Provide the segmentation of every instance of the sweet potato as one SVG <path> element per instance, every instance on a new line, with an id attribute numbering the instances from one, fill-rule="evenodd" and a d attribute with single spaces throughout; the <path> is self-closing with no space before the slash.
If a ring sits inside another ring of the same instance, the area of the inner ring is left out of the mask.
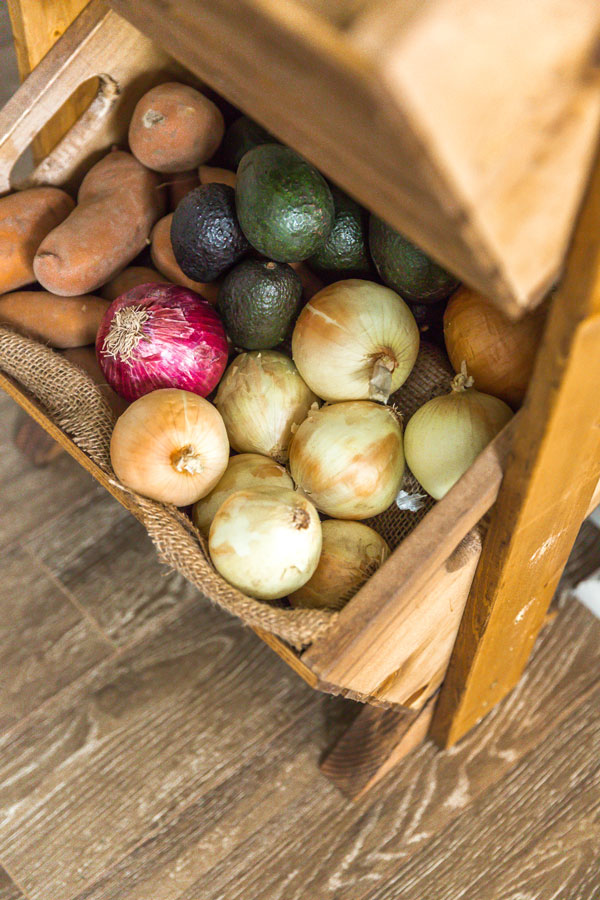
<path id="1" fill-rule="evenodd" d="M 120 151 L 112 151 L 91 169 L 84 179 L 79 190 L 77 206 L 65 221 L 48 234 L 39 247 L 33 265 L 35 276 L 43 287 L 55 294 L 69 296 L 93 292 L 126 266 L 144 247 L 152 226 L 164 211 L 164 191 L 159 188 L 159 176 L 145 168 L 130 154 Z"/>
<path id="2" fill-rule="evenodd" d="M 154 282 L 168 282 L 168 279 L 159 272 L 152 268 L 140 266 L 132 266 L 125 269 L 103 286 L 100 292 L 101 296 L 111 302 L 124 293 L 137 285 Z"/>
<path id="3" fill-rule="evenodd" d="M 107 300 L 91 295 L 64 297 L 56 296 L 44 291 L 18 291 L 0 296 L 0 323 L 9 325 L 21 333 L 46 343 L 55 348 L 65 348 L 78 347 L 94 343 L 99 325 L 110 304 Z"/>
<path id="4" fill-rule="evenodd" d="M 216 105 L 194 88 L 180 83 L 171 82 L 154 87 L 143 96 L 136 106 L 129 126 L 129 143 L 132 153 L 146 166 L 156 171 L 167 173 L 181 172 L 195 168 L 207 160 L 214 154 L 222 140 L 225 128 L 222 114 Z"/>
<path id="5" fill-rule="evenodd" d="M 168 181 L 169 209 L 173 212 L 181 200 L 200 183 L 197 170 L 193 170 L 180 173 L 176 173 L 170 176 Z"/>
<path id="6" fill-rule="evenodd" d="M 87 346 L 84 347 L 73 348 L 64 350 L 63 355 L 71 362 L 77 365 L 87 373 L 95 383 L 117 417 L 121 415 L 130 404 L 118 395 L 108 384 L 97 360 L 95 348 Z"/>
<path id="7" fill-rule="evenodd" d="M 190 279 L 183 273 L 175 258 L 172 247 L 170 234 L 173 212 L 161 219 L 154 227 L 151 237 L 151 257 L 154 264 L 159 271 L 173 283 L 187 287 L 199 293 L 211 304 L 216 304 L 219 285 L 218 281 L 207 283 L 197 282 Z"/>
<path id="8" fill-rule="evenodd" d="M 36 251 L 44 238 L 70 214 L 75 204 L 71 197 L 62 190 L 52 187 L 37 187 L 18 192 L 0 199 L 0 293 L 11 291 L 35 281 L 33 262 Z"/>
<path id="9" fill-rule="evenodd" d="M 198 171 L 200 184 L 219 183 L 225 184 L 233 188 L 236 187 L 237 176 L 235 172 L 224 168 L 215 167 L 211 166 L 201 165 Z"/>

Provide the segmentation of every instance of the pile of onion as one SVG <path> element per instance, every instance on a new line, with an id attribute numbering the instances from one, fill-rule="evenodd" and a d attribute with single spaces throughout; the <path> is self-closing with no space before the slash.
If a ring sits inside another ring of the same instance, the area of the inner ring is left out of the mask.
<path id="1" fill-rule="evenodd" d="M 291 443 L 289 461 L 291 474 L 296 484 L 318 509 L 330 516 L 342 519 L 362 519 L 377 515 L 387 509 L 395 499 L 402 481 L 404 470 L 403 440 L 401 426 L 393 409 L 368 401 L 350 401 L 326 406 L 311 412 L 298 429 Z"/>
<path id="2" fill-rule="evenodd" d="M 406 380 L 415 362 L 419 346 L 419 329 L 407 304 L 391 289 L 366 280 L 350 279 L 333 283 L 315 295 L 300 313 L 292 337 L 292 355 L 300 373 L 311 389 L 324 400 L 335 401 L 367 399 L 385 402 Z"/>
<path id="3" fill-rule="evenodd" d="M 317 567 L 310 580 L 288 597 L 293 607 L 341 609 L 390 555 L 390 550 L 384 539 L 370 527 L 360 522 L 331 519 L 322 522 L 322 553 Z"/>
<path id="4" fill-rule="evenodd" d="M 105 315 L 97 334 L 96 350 L 99 363 L 109 385 L 126 400 L 134 400 L 159 388 L 177 388 L 206 396 L 216 387 L 227 364 L 228 346 L 224 328 L 216 312 L 207 301 L 190 289 L 165 283 L 149 283 L 132 288 L 112 303 Z"/>
<path id="5" fill-rule="evenodd" d="M 225 428 L 221 416 L 210 402 L 193 393 L 175 389 L 162 389 L 145 395 L 134 402 L 118 419 L 112 434 L 110 450 L 111 460 L 116 476 L 124 485 L 149 498 L 178 506 L 185 506 L 195 502 L 212 490 L 224 473 L 229 460 L 229 445 Z"/>
<path id="6" fill-rule="evenodd" d="M 231 363 L 220 383 L 215 402 L 224 420 L 231 445 L 237 451 L 264 454 L 283 464 L 287 461 L 289 444 L 294 430 L 306 417 L 310 408 L 317 403 L 317 398 L 302 379 L 291 359 L 276 351 L 267 350 L 242 353 Z"/>
<path id="7" fill-rule="evenodd" d="M 464 361 L 477 389 L 501 398 L 514 408 L 522 403 L 530 379 L 545 323 L 546 311 L 544 307 L 527 314 L 517 321 L 511 321 L 487 299 L 475 291 L 463 286 L 451 297 L 444 314 L 444 336 L 448 355 L 455 371 L 459 372 Z"/>
<path id="8" fill-rule="evenodd" d="M 212 491 L 194 505 L 192 512 L 192 518 L 196 526 L 204 536 L 208 537 L 210 526 L 216 513 L 224 501 L 232 494 L 241 489 L 261 487 L 276 487 L 294 489 L 293 481 L 284 468 L 273 460 L 265 456 L 253 453 L 243 453 L 231 457 L 224 475 Z"/>
<path id="9" fill-rule="evenodd" d="M 431 399 L 411 417 L 405 430 L 404 449 L 408 466 L 423 488 L 435 499 L 440 500 L 468 469 L 479 454 L 512 417 L 512 411 L 505 402 L 493 396 L 474 389 L 472 380 L 463 364 L 462 372 L 453 379 L 450 393 Z"/>
<path id="10" fill-rule="evenodd" d="M 322 536 L 319 517 L 313 505 L 298 493 L 288 489 L 271 487 L 241 490 L 234 493 L 221 505 L 214 518 L 209 532 L 209 549 L 212 562 L 219 573 L 231 584 L 250 596 L 260 599 L 275 599 L 283 597 L 296 590 L 309 579 L 316 569 L 321 552 Z"/>

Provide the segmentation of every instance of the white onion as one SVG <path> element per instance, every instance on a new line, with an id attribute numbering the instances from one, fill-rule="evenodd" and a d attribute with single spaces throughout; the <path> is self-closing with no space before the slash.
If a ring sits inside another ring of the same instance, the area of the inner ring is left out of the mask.
<path id="1" fill-rule="evenodd" d="M 512 417 L 512 411 L 504 401 L 476 390 L 472 386 L 472 381 L 464 371 L 453 379 L 451 392 L 428 401 L 411 417 L 405 430 L 404 447 L 408 466 L 423 488 L 435 499 L 440 500 L 467 470 L 479 454 Z"/>
<path id="2" fill-rule="evenodd" d="M 331 405 L 312 411 L 298 429 L 290 447 L 290 470 L 296 484 L 322 512 L 340 519 L 362 519 L 379 514 L 393 502 L 401 485 L 404 469 L 402 430 L 397 417 L 392 409 L 369 401 L 350 401 Z"/>
<path id="3" fill-rule="evenodd" d="M 239 452 L 254 452 L 269 456 L 282 463 L 287 461 L 289 445 L 294 428 L 304 420 L 311 406 L 317 402 L 317 398 L 304 382 L 292 360 L 279 352 L 266 350 L 242 353 L 231 363 L 220 383 L 215 402 L 223 418 L 232 447 Z"/>
<path id="4" fill-rule="evenodd" d="M 322 552 L 317 568 L 311 578 L 289 597 L 292 606 L 306 608 L 322 608 L 341 609 L 390 555 L 390 550 L 384 539 L 370 527 L 360 522 L 331 519 L 322 522 Z"/>
<path id="5" fill-rule="evenodd" d="M 209 552 L 215 568 L 228 582 L 250 596 L 260 599 L 273 599 L 280 598 L 297 589 L 309 579 L 317 567 L 322 544 L 321 525 L 316 509 L 308 500 L 292 490 L 271 487 L 241 490 L 234 493 L 221 506 L 214 517 L 209 534 Z"/>
<path id="6" fill-rule="evenodd" d="M 419 329 L 408 306 L 393 290 L 373 282 L 357 279 L 350 279 L 336 282 L 317 293 L 303 309 L 297 321 L 292 338 L 292 355 L 300 373 L 311 389 L 321 398 L 328 401 L 368 399 L 387 402 L 389 396 L 405 382 L 416 360 L 419 344 Z"/>
<path id="7" fill-rule="evenodd" d="M 112 464 L 116 475 L 124 485 L 149 498 L 178 506 L 186 506 L 206 495 L 217 483 L 226 469 L 229 457 L 229 445 L 223 420 L 213 405 L 199 395 L 179 389 L 161 389 L 144 395 L 130 405 L 117 421 L 112 435 L 110 451 Z"/>
<path id="8" fill-rule="evenodd" d="M 231 457 L 225 473 L 212 491 L 193 506 L 192 517 L 197 528 L 207 537 L 209 532 L 210 526 L 217 511 L 224 501 L 233 493 L 242 489 L 256 487 L 276 487 L 294 489 L 293 481 L 284 468 L 273 460 L 265 456 L 253 453 L 245 453 Z"/>

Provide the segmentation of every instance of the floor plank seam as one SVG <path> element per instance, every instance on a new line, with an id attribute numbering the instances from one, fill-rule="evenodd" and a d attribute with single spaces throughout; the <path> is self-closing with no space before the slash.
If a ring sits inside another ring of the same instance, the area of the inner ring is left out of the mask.
<path id="1" fill-rule="evenodd" d="M 31 900 L 29 893 L 25 889 L 19 882 L 18 880 L 11 872 L 4 862 L 0 860 L 0 865 L 4 870 L 12 882 L 19 891 L 23 896 L 24 900 Z"/>

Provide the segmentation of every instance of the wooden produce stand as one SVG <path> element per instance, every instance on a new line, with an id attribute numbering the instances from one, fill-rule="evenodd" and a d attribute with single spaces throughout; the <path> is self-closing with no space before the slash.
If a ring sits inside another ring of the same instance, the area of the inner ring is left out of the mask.
<path id="1" fill-rule="evenodd" d="M 370 702 L 322 768 L 351 797 L 364 792 L 429 732 L 442 748 L 456 742 L 514 687 L 522 673 L 582 521 L 600 499 L 600 163 L 593 163 L 600 123 L 600 8 L 594 0 L 478 0 L 380 3 L 370 0 L 209 0 L 166 3 L 162 0 L 93 0 L 67 34 L 0 117 L 0 150 L 19 151 L 45 124 L 64 94 L 96 75 L 104 86 L 144 65 L 147 42 L 130 23 L 206 83 L 310 159 L 340 185 L 515 317 L 537 302 L 561 274 L 527 397 L 521 412 L 341 613 L 334 627 L 300 654 L 264 631 L 259 635 L 314 687 Z M 23 75 L 83 8 L 83 0 L 53 0 L 40 6 L 33 0 L 9 0 Z M 64 183 L 60 160 L 75 158 L 73 175 L 95 145 L 84 152 L 85 129 L 98 123 L 87 113 L 38 170 L 39 183 Z M 0 384 L 123 502 L 123 496 L 23 391 L 2 375 Z M 490 522 L 482 552 L 449 566 L 460 541 L 491 507 Z M 80 96 L 38 138 L 41 160 L 80 112 Z M 412 652 L 397 649 L 404 634 L 421 630 Z M 0 160 L 0 191 L 10 188 L 10 172 Z M 113 53 L 120 32 L 130 48 L 126 54 Z M 157 50 L 155 70 L 165 62 Z"/>

